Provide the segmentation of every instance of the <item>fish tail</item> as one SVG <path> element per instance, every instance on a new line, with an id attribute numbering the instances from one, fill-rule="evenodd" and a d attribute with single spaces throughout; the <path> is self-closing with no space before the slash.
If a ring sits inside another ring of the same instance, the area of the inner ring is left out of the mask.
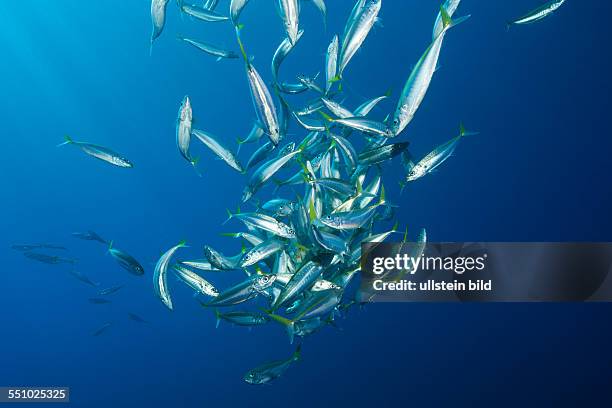
<path id="1" fill-rule="evenodd" d="M 295 361 L 299 361 L 301 357 L 301 344 L 299 344 L 296 348 L 295 352 L 293 354 L 293 360 Z"/>
<path id="2" fill-rule="evenodd" d="M 65 134 L 64 139 L 65 141 L 57 145 L 57 147 L 59 147 L 70 144 L 74 143 L 74 142 L 70 136 L 66 135 Z"/>
<path id="3" fill-rule="evenodd" d="M 284 317 L 277 315 L 270 311 L 266 310 L 262 308 L 261 310 L 270 318 L 278 323 L 282 324 L 286 329 L 291 344 L 293 344 L 295 333 L 294 321 L 288 319 Z M 295 353 L 294 356 L 295 358 Z"/>
<path id="4" fill-rule="evenodd" d="M 109 254 L 111 251 L 112 250 L 114 241 L 112 239 L 109 243 L 107 250 L 107 254 Z"/>
<path id="5" fill-rule="evenodd" d="M 184 247 L 188 247 L 186 240 L 181 240 L 177 245 L 177 246 L 182 248 Z"/>
<path id="6" fill-rule="evenodd" d="M 241 31 L 244 27 L 244 24 L 240 23 L 235 26 L 236 36 L 242 56 L 247 66 L 251 64 L 250 63 L 247 54 L 245 50 L 244 45 L 241 39 Z"/>
<path id="7" fill-rule="evenodd" d="M 221 317 L 221 315 L 218 309 L 215 308 L 214 311 L 216 319 L 216 324 L 215 328 L 218 328 L 220 323 Z"/>
<path id="8" fill-rule="evenodd" d="M 443 22 L 443 29 L 442 33 L 444 33 L 451 28 L 462 23 L 471 17 L 471 15 L 462 16 L 456 19 L 453 19 L 448 12 L 447 8 L 443 4 L 440 8 L 441 17 Z"/>
<path id="9" fill-rule="evenodd" d="M 228 213 L 228 218 L 222 223 L 225 224 L 236 215 L 239 214 L 240 214 L 240 207 L 238 207 L 237 210 L 236 214 L 234 214 L 228 209 L 226 209 L 227 215 Z"/>
<path id="10" fill-rule="evenodd" d="M 202 173 L 200 171 L 197 167 L 198 164 L 200 160 L 200 157 L 195 157 L 190 162 L 192 166 L 198 177 L 202 177 Z"/>
<path id="11" fill-rule="evenodd" d="M 467 136 L 479 135 L 479 132 L 471 131 L 466 130 L 463 124 L 464 123 L 460 123 L 460 137 Z"/>

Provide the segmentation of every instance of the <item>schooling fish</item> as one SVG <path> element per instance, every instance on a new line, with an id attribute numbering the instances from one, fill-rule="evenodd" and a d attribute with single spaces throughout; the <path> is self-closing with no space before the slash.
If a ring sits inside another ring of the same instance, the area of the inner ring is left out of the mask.
<path id="1" fill-rule="evenodd" d="M 302 152 L 299 150 L 296 151 L 290 152 L 281 157 L 275 158 L 261 165 L 252 175 L 248 183 L 243 192 L 242 201 L 245 202 L 249 200 L 259 189 L 264 184 L 271 178 L 284 166 L 292 159 Z"/>
<path id="2" fill-rule="evenodd" d="M 173 305 L 167 282 L 167 273 L 171 258 L 177 250 L 186 246 L 185 240 L 171 248 L 162 255 L 156 264 L 153 275 L 153 284 L 155 293 L 170 310 L 173 310 Z"/>
<path id="3" fill-rule="evenodd" d="M 245 311 L 233 311 L 225 313 L 222 313 L 215 309 L 216 323 L 216 327 L 218 327 L 222 319 L 236 325 L 249 327 L 262 325 L 268 322 L 269 320 L 266 316 L 261 314 Z"/>
<path id="4" fill-rule="evenodd" d="M 378 14 L 381 8 L 382 0 L 358 0 L 349 19 L 343 40 L 338 69 L 338 76 L 341 76 L 349 62 L 363 43 L 376 21 L 378 21 Z"/>
<path id="5" fill-rule="evenodd" d="M 198 129 L 193 129 L 192 134 L 195 136 L 210 149 L 220 158 L 231 167 L 237 171 L 243 174 L 244 170 L 234 153 L 224 146 L 214 137 L 211 134 Z"/>
<path id="6" fill-rule="evenodd" d="M 125 168 L 132 168 L 133 164 L 128 160 L 117 153 L 107 148 L 89 143 L 73 141 L 69 136 L 64 136 L 65 142 L 58 145 L 58 147 L 70 144 L 74 145 L 81 149 L 85 154 L 108 163 L 115 166 Z"/>
<path id="7" fill-rule="evenodd" d="M 381 163 L 390 159 L 400 154 L 406 150 L 409 144 L 408 142 L 403 142 L 399 143 L 391 144 L 378 147 L 362 152 L 358 157 L 359 163 L 364 166 L 369 166 Z"/>
<path id="8" fill-rule="evenodd" d="M 129 272 L 135 275 L 139 275 L 139 276 L 144 274 L 144 269 L 141 265 L 135 258 L 123 251 L 119 249 L 113 247 L 113 241 L 109 245 L 108 252 L 119 264 L 119 265 L 125 269 Z"/>
<path id="9" fill-rule="evenodd" d="M 79 239 L 91 241 L 96 241 L 104 244 L 108 244 L 109 243 L 105 240 L 103 238 L 93 231 L 90 230 L 84 233 L 72 233 L 72 236 Z"/>
<path id="10" fill-rule="evenodd" d="M 409 165 L 408 173 L 405 180 L 408 182 L 416 180 L 432 172 L 452 155 L 461 139 L 467 135 L 473 135 L 477 133 L 473 132 L 469 132 L 461 125 L 460 130 L 460 134 L 454 138 L 438 147 L 428 154 L 416 164 Z"/>
<path id="11" fill-rule="evenodd" d="M 257 213 L 240 213 L 232 214 L 228 209 L 228 219 L 237 218 L 247 226 L 266 231 L 283 238 L 291 239 L 295 238 L 295 232 L 293 228 L 286 224 L 268 215 Z"/>
<path id="12" fill-rule="evenodd" d="M 184 13 L 189 15 L 199 20 L 207 22 L 220 22 L 229 20 L 229 17 L 221 15 L 211 10 L 201 7 L 194 5 L 183 4 L 181 9 Z"/>
<path id="13" fill-rule="evenodd" d="M 249 0 L 231 0 L 230 5 L 230 17 L 234 25 L 237 25 L 240 15 L 242 12 L 245 6 L 248 4 Z"/>
<path id="14" fill-rule="evenodd" d="M 319 264 L 313 261 L 309 261 L 298 270 L 284 288 L 280 295 L 272 305 L 272 310 L 275 310 L 294 299 L 303 291 L 311 287 L 319 278 L 324 268 Z"/>
<path id="15" fill-rule="evenodd" d="M 285 360 L 274 361 L 263 364 L 247 372 L 244 377 L 245 382 L 255 385 L 259 385 L 268 383 L 284 374 L 291 365 L 291 364 L 300 359 L 301 353 L 301 345 L 299 345 L 291 357 Z"/>
<path id="16" fill-rule="evenodd" d="M 24 256 L 30 259 L 35 260 L 42 263 L 51 264 L 56 264 L 67 263 L 74 264 L 77 262 L 76 259 L 63 258 L 61 257 L 31 252 L 24 252 Z"/>
<path id="17" fill-rule="evenodd" d="M 224 59 L 235 59 L 239 58 L 239 55 L 233 51 L 228 51 L 200 41 L 179 36 L 178 39 L 183 41 L 204 52 L 210 55 L 217 57 L 217 61 Z"/>
<path id="18" fill-rule="evenodd" d="M 395 133 L 384 123 L 372 120 L 366 119 L 362 117 L 353 117 L 351 118 L 337 119 L 333 119 L 332 122 L 345 126 L 349 128 L 374 135 L 379 136 L 390 138 L 395 136 Z"/>
<path id="19" fill-rule="evenodd" d="M 248 278 L 242 282 L 224 291 L 207 304 L 203 304 L 203 306 L 210 307 L 232 306 L 239 304 L 256 297 L 266 289 L 272 286 L 276 278 L 274 275 L 255 275 Z"/>
<path id="20" fill-rule="evenodd" d="M 272 66 L 272 73 L 274 82 L 278 82 L 278 73 L 280 66 L 286 57 L 291 51 L 303 35 L 303 30 L 300 30 L 297 35 L 294 43 L 289 38 L 285 38 L 278 47 L 275 52 L 273 56 L 271 64 Z"/>
<path id="21" fill-rule="evenodd" d="M 289 39 L 291 43 L 295 45 L 297 43 L 299 34 L 298 35 L 299 27 L 299 5 L 298 0 L 278 0 L 281 12 L 281 16 L 285 30 Z"/>
<path id="22" fill-rule="evenodd" d="M 470 15 L 453 20 L 446 9 L 442 6 L 440 11 L 443 24 L 442 31 L 429 46 L 419 60 L 412 71 L 404 87 L 398 102 L 396 110 L 393 117 L 392 130 L 395 135 L 401 133 L 412 120 L 416 112 L 420 106 L 426 94 L 436 69 L 442 45 L 446 32 L 453 27 L 468 19 Z"/>
<path id="23" fill-rule="evenodd" d="M 235 257 L 227 257 L 209 246 L 204 246 L 204 255 L 213 267 L 219 270 L 233 270 L 238 268 L 238 263 L 242 255 L 242 253 Z"/>
<path id="24" fill-rule="evenodd" d="M 557 10 L 566 0 L 551 0 L 539 7 L 531 11 L 525 15 L 513 21 L 507 23 L 507 29 L 512 25 L 520 25 L 529 24 L 543 19 L 549 16 Z"/>
<path id="25" fill-rule="evenodd" d="M 249 250 L 245 253 L 240 261 L 240 267 L 245 268 L 253 265 L 277 253 L 285 248 L 285 243 L 282 242 L 274 238 L 265 241 Z"/>
<path id="26" fill-rule="evenodd" d="M 122 286 L 124 285 L 117 285 L 119 286 L 115 286 L 103 289 L 98 292 L 98 295 L 101 296 L 105 296 L 116 293 L 117 292 L 124 287 Z"/>
<path id="27" fill-rule="evenodd" d="M 150 13 L 153 26 L 150 43 L 151 43 L 151 50 L 154 41 L 160 36 L 163 30 L 165 25 L 166 15 L 166 7 L 169 0 L 152 0 Z"/>
<path id="28" fill-rule="evenodd" d="M 193 118 L 192 113 L 192 109 L 189 96 L 185 96 L 179 108 L 176 130 L 176 139 L 178 148 L 181 155 L 193 166 L 197 165 L 197 160 L 192 158 L 189 152 L 191 137 L 192 122 Z"/>
<path id="29" fill-rule="evenodd" d="M 70 274 L 80 281 L 96 288 L 99 284 L 95 282 L 94 282 L 85 275 L 82 273 L 73 269 L 74 270 L 69 271 Z"/>
<path id="30" fill-rule="evenodd" d="M 236 26 L 236 33 L 237 39 L 244 59 L 248 82 L 252 99 L 259 123 L 274 145 L 279 144 L 281 136 L 278 117 L 272 97 L 265 83 L 257 71 L 251 63 L 248 58 L 241 39 L 240 34 L 241 27 Z"/>
<path id="31" fill-rule="evenodd" d="M 338 35 L 335 35 L 332 40 L 328 47 L 326 55 L 326 87 L 325 89 L 327 95 L 336 78 L 338 65 L 339 41 Z"/>
<path id="32" fill-rule="evenodd" d="M 175 274 L 186 284 L 198 293 L 202 294 L 202 295 L 214 297 L 218 296 L 219 292 L 214 286 L 199 275 L 193 272 L 187 268 L 179 264 L 175 264 L 173 267 Z"/>

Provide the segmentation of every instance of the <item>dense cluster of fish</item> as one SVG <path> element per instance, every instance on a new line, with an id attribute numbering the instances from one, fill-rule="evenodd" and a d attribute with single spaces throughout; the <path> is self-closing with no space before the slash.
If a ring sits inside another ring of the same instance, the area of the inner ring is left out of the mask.
<path id="1" fill-rule="evenodd" d="M 37 243 L 35 244 L 17 244 L 11 245 L 11 248 L 22 253 L 27 258 L 41 263 L 53 265 L 64 264 L 68 264 L 72 266 L 69 272 L 74 278 L 83 283 L 96 289 L 96 296 L 88 299 L 89 303 L 97 305 L 112 303 L 108 297 L 116 293 L 122 289 L 125 285 L 118 285 L 106 287 L 101 287 L 100 283 L 94 281 L 85 274 L 76 268 L 78 260 L 74 258 L 63 257 L 56 255 L 50 255 L 45 251 L 69 251 L 65 246 L 46 243 Z M 107 247 L 107 253 L 124 269 L 133 275 L 142 276 L 144 273 L 144 269 L 136 259 L 124 251 L 119 249 L 114 246 L 112 241 L 108 242 L 95 232 L 90 230 L 86 232 L 76 232 L 72 234 L 73 237 L 82 240 L 101 243 Z M 112 326 L 112 322 L 106 322 L 100 328 L 93 332 L 93 336 L 98 336 L 104 333 Z M 147 321 L 134 313 L 128 311 L 127 315 L 130 320 L 139 323 L 147 323 Z"/>
<path id="2" fill-rule="evenodd" d="M 467 20 L 470 16 L 454 17 L 461 0 L 445 0 L 435 18 L 431 41 L 412 69 L 393 110 L 381 119 L 373 113 L 380 103 L 390 98 L 390 93 L 375 96 L 354 107 L 347 107 L 345 72 L 379 19 L 383 0 L 356 0 L 341 35 L 333 35 L 325 54 L 322 77 L 298 75 L 290 82 L 280 80 L 280 66 L 305 34 L 300 23 L 300 0 L 280 0 L 276 2 L 284 35 L 271 60 L 271 82 L 260 75 L 243 41 L 244 25 L 241 21 L 248 0 L 231 0 L 227 12 L 219 11 L 219 0 L 207 0 L 195 5 L 176 0 L 180 13 L 202 22 L 228 24 L 234 29 L 239 51 L 227 50 L 206 41 L 179 36 L 179 40 L 218 60 L 242 60 L 257 121 L 235 151 L 222 139 L 199 126 L 195 129 L 192 100 L 186 95 L 180 104 L 176 127 L 176 142 L 181 157 L 197 170 L 199 160 L 191 154 L 192 140 L 197 140 L 232 169 L 247 176 L 240 206 L 251 206 L 249 211 L 229 212 L 228 222 L 237 222 L 245 228 L 242 232 L 224 234 L 242 241 L 243 249 L 233 256 L 226 255 L 209 246 L 203 248 L 204 259 L 178 260 L 176 255 L 187 243 L 181 242 L 163 253 L 153 270 L 153 291 L 168 309 L 174 310 L 174 301 L 168 281 L 171 274 L 194 291 L 203 307 L 211 310 L 217 320 L 248 327 L 276 324 L 284 327 L 292 344 L 296 337 L 304 338 L 329 325 L 335 326 L 335 319 L 354 305 L 366 302 L 350 283 L 359 271 L 363 243 L 381 243 L 397 232 L 397 226 L 379 231 L 381 223 L 394 219 L 394 205 L 388 201 L 383 183 L 383 167 L 393 159 L 400 157 L 405 171 L 401 188 L 431 173 L 451 156 L 464 136 L 475 134 L 460 127 L 459 134 L 418 160 L 414 160 L 403 135 L 424 100 L 436 70 L 444 41 L 450 29 Z M 243 379 L 249 384 L 265 384 L 281 376 L 302 355 L 300 344 L 293 354 L 284 360 L 268 362 L 247 372 Z M 118 167 L 132 168 L 131 162 L 111 149 L 66 138 L 62 145 L 73 145 L 88 155 Z M 91 231 L 75 237 L 106 244 L 109 252 L 124 269 L 135 275 L 144 275 L 144 270 L 137 260 Z M 46 244 L 13 246 L 28 258 L 49 264 L 72 263 L 76 260 L 40 253 L 40 249 L 62 249 Z M 164 30 L 168 0 L 151 0 L 151 49 Z M 554 13 L 566 0 L 552 0 L 507 25 L 520 25 L 538 21 Z M 208 274 L 235 271 L 237 283 L 229 288 L 218 289 L 204 277 Z M 101 290 L 90 302 L 96 304 L 108 303 L 107 296 L 120 290 L 122 285 Z M 239 157 L 240 147 L 246 144 L 259 144 L 244 166 Z M 425 229 L 417 234 L 413 257 L 419 257 L 426 241 Z M 326 25 L 327 11 L 324 0 L 309 0 L 321 13 Z M 304 107 L 289 101 L 297 94 L 313 96 Z M 78 279 L 93 286 L 98 286 L 82 274 L 72 272 Z M 303 131 L 303 137 L 288 134 L 290 125 Z M 261 189 L 275 187 L 272 196 L 264 199 Z M 106 322 L 94 335 L 102 334 L 112 325 Z M 145 322 L 130 312 L 131 320 Z M 295 188 L 303 188 L 302 195 L 295 194 Z M 411 270 L 399 271 L 398 279 Z"/>
<path id="3" fill-rule="evenodd" d="M 208 7 L 177 2 L 182 12 L 199 20 L 210 22 L 230 21 L 234 27 L 240 54 L 199 40 L 178 37 L 183 41 L 218 59 L 242 59 L 257 120 L 248 136 L 237 143 L 241 145 L 259 143 L 245 166 L 225 141 L 203 129 L 194 127 L 194 113 L 191 99 L 186 95 L 179 107 L 176 129 L 176 143 L 181 156 L 195 168 L 199 161 L 191 155 L 192 140 L 197 140 L 231 168 L 247 176 L 240 206 L 251 206 L 251 211 L 228 212 L 228 221 L 244 226 L 244 231 L 226 235 L 243 241 L 243 250 L 230 257 L 206 245 L 203 259 L 177 260 L 176 252 L 187 245 L 183 241 L 167 250 L 156 264 L 153 275 L 154 292 L 168 309 L 173 310 L 174 304 L 168 278 L 173 275 L 196 292 L 203 307 L 213 310 L 217 320 L 248 327 L 276 324 L 284 327 L 292 344 L 296 337 L 304 338 L 333 322 L 353 305 L 365 302 L 350 285 L 360 268 L 362 242 L 379 243 L 396 233 L 397 226 L 377 231 L 379 223 L 393 219 L 394 205 L 388 202 L 383 184 L 383 165 L 400 156 L 406 170 L 405 183 L 412 182 L 432 172 L 451 156 L 461 139 L 470 133 L 461 127 L 460 134 L 414 163 L 406 141 L 397 141 L 412 120 L 423 100 L 436 70 L 443 42 L 449 30 L 466 20 L 469 16 L 452 19 L 460 1 L 447 0 L 441 7 L 435 23 L 432 41 L 414 67 L 397 101 L 396 109 L 383 120 L 374 118 L 373 111 L 389 94 L 374 96 L 353 109 L 344 105 L 344 73 L 379 19 L 382 0 L 357 0 L 346 23 L 343 36 L 333 35 L 324 60 L 325 82 L 321 84 L 317 76 L 298 75 L 293 82 L 281 82 L 279 73 L 282 62 L 305 34 L 300 25 L 299 0 L 278 0 L 279 15 L 285 34 L 271 61 L 272 84 L 263 79 L 247 52 L 243 38 L 245 27 L 239 20 L 247 1 L 231 0 L 228 19 L 215 10 L 216 2 L 207 2 Z M 287 360 L 268 362 L 248 372 L 243 379 L 250 384 L 264 384 L 282 375 L 300 356 L 300 346 Z M 153 20 L 152 43 L 163 30 L 166 2 L 154 0 L 151 9 Z M 237 283 L 229 288 L 217 289 L 205 275 L 235 270 Z M 299 109 L 288 102 L 294 94 L 312 94 L 312 101 Z M 288 134 L 290 124 L 302 130 L 305 136 L 299 138 Z M 275 187 L 274 196 L 264 199 L 260 191 L 268 186 Z M 326 18 L 324 1 L 312 1 Z M 423 229 L 418 235 L 419 243 L 424 244 L 426 235 Z M 296 195 L 293 189 L 302 187 L 303 195 Z"/>

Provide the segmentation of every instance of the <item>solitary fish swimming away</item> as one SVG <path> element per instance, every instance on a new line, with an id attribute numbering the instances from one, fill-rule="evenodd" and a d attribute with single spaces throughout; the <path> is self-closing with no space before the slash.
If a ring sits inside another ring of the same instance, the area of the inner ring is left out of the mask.
<path id="1" fill-rule="evenodd" d="M 73 141 L 69 136 L 65 136 L 65 142 L 58 145 L 58 147 L 71 144 L 80 148 L 85 154 L 108 163 L 115 166 L 125 168 L 132 168 L 133 164 L 127 159 L 115 152 L 105 147 L 84 142 Z"/>
<path id="2" fill-rule="evenodd" d="M 268 383 L 284 374 L 291 364 L 299 360 L 301 355 L 301 345 L 299 345 L 291 357 L 285 360 L 274 361 L 266 363 L 249 371 L 244 377 L 245 382 L 255 385 L 259 385 Z"/>
<path id="3" fill-rule="evenodd" d="M 513 21 L 507 23 L 507 29 L 512 25 L 520 25 L 529 24 L 543 19 L 549 16 L 557 10 L 566 0 L 552 0 L 539 7 L 531 11 L 525 15 Z"/>

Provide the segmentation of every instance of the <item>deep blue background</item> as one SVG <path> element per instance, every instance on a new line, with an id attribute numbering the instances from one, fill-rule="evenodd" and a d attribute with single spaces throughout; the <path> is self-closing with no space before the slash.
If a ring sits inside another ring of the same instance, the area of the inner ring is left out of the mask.
<path id="1" fill-rule="evenodd" d="M 611 404 L 612 306 L 587 304 L 373 305 L 349 315 L 339 331 L 328 328 L 304 342 L 303 360 L 272 386 L 252 387 L 240 380 L 244 372 L 265 360 L 288 356 L 292 351 L 280 326 L 251 331 L 223 325 L 215 331 L 213 316 L 193 301 L 188 290 L 172 282 L 176 310 L 171 314 L 152 294 L 151 270 L 160 253 L 184 237 L 193 245 L 184 255 L 199 256 L 204 242 L 231 254 L 239 249 L 238 242 L 217 235 L 239 225 L 221 226 L 227 207 L 235 208 L 245 179 L 201 149 L 203 178 L 198 178 L 176 151 L 174 129 L 177 109 L 184 94 L 191 95 L 197 124 L 229 143 L 249 132 L 254 115 L 241 62 L 218 62 L 174 39 L 180 33 L 236 49 L 230 25 L 197 23 L 179 15 L 173 0 L 169 2 L 167 28 L 149 56 L 150 19 L 148 1 L 0 1 L 0 109 L 3 146 L 0 164 L 0 257 L 0 385 L 70 385 L 74 406 L 306 406 L 373 405 L 384 400 L 416 406 L 435 405 L 457 406 Z M 438 71 L 423 105 L 404 135 L 417 157 L 455 135 L 460 120 L 481 135 L 464 140 L 454 156 L 436 173 L 408 187 L 400 198 L 396 186 L 403 173 L 397 162 L 386 170 L 390 198 L 402 205 L 398 220 L 412 231 L 425 226 L 432 241 L 465 240 L 532 241 L 611 240 L 611 161 L 610 102 L 612 49 L 607 21 L 612 5 L 596 0 L 568 1 L 553 17 L 534 25 L 505 30 L 505 22 L 539 4 L 538 0 L 489 1 L 464 0 L 458 14 L 472 13 L 472 20 L 447 34 Z M 376 27 L 346 70 L 350 107 L 392 88 L 394 96 L 373 113 L 380 118 L 395 107 L 396 99 L 412 67 L 428 44 L 438 2 L 429 0 L 383 0 L 383 27 Z M 323 68 L 324 51 L 334 32 L 341 32 L 353 2 L 328 0 L 328 30 L 324 33 L 320 15 L 309 3 L 302 6 L 303 41 L 281 68 L 283 79 L 301 72 L 312 75 Z M 40 241 L 66 244 L 79 260 L 77 269 L 105 285 L 126 284 L 109 305 L 92 305 L 86 301 L 95 291 L 69 276 L 68 267 L 37 264 L 9 249 L 10 244 Z M 270 81 L 269 61 L 283 33 L 271 2 L 252 0 L 243 15 L 245 44 L 261 74 Z M 127 276 L 98 244 L 74 240 L 69 233 L 92 228 L 141 260 L 147 270 L 145 278 Z M 134 170 L 116 169 L 86 157 L 73 148 L 54 148 L 64 135 L 113 147 L 135 162 Z M 126 319 L 129 310 L 153 322 L 142 327 Z M 102 337 L 90 335 L 107 320 L 115 323 Z M 223 287 L 231 278 L 210 278 Z M 304 134 L 293 125 L 294 138 Z"/>

